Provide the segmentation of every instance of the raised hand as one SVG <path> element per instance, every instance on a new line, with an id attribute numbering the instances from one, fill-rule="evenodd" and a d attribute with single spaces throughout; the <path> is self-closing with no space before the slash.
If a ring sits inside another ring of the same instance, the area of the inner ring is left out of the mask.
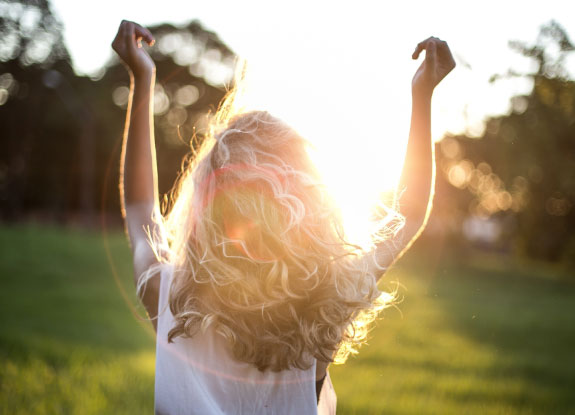
<path id="1" fill-rule="evenodd" d="M 412 56 L 414 60 L 418 59 L 421 52 L 425 49 L 425 58 L 413 77 L 412 84 L 412 90 L 414 94 L 422 94 L 431 96 L 435 87 L 440 83 L 442 79 L 446 77 L 456 65 L 450 50 L 446 42 L 435 37 L 431 37 L 418 44 Z"/>
<path id="2" fill-rule="evenodd" d="M 112 47 L 127 67 L 129 72 L 135 76 L 150 76 L 154 74 L 155 70 L 155 65 L 153 61 L 146 51 L 142 47 L 141 41 L 144 40 L 148 45 L 152 46 L 155 41 L 150 31 L 134 22 L 123 20 L 120 25 L 117 35 L 112 43 Z"/>

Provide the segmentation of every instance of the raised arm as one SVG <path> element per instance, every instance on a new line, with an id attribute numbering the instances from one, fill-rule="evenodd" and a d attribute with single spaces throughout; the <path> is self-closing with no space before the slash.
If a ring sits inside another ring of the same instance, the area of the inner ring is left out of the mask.
<path id="1" fill-rule="evenodd" d="M 401 234 L 401 240 L 393 246 L 393 250 L 388 246 L 383 245 L 376 248 L 377 263 L 384 266 L 389 266 L 403 255 L 419 236 L 425 227 L 431 211 L 434 191 L 435 169 L 433 147 L 431 136 L 431 102 L 434 89 L 449 72 L 455 67 L 455 63 L 447 43 L 435 37 L 431 37 L 418 44 L 412 56 L 413 60 L 418 58 L 421 52 L 425 50 L 425 58 L 413 77 L 412 84 L 412 112 L 409 138 L 404 165 L 398 188 L 401 193 L 400 204 L 400 209 L 405 218 L 405 226 Z"/>
<path id="2" fill-rule="evenodd" d="M 130 76 L 130 95 L 127 111 L 120 166 L 120 197 L 125 224 L 132 250 L 134 266 L 134 277 L 137 286 L 139 277 L 157 261 L 154 253 L 148 242 L 147 230 L 154 232 L 156 227 L 153 216 L 159 214 L 157 179 L 152 106 L 155 80 L 155 64 L 141 45 L 142 39 L 151 46 L 154 42 L 153 36 L 148 30 L 133 22 L 122 21 L 112 46 L 127 68 Z M 158 306 L 159 282 L 158 278 L 152 278 L 147 283 L 140 296 L 150 318 L 156 317 Z M 157 323 L 153 320 L 154 329 Z"/>

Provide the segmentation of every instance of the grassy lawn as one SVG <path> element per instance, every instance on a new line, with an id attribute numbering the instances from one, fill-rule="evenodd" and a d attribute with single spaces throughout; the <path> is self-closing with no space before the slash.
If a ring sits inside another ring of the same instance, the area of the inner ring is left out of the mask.
<path id="1" fill-rule="evenodd" d="M 575 283 L 552 278 L 540 267 L 511 267 L 482 260 L 474 265 L 461 266 L 415 260 L 413 255 L 394 269 L 386 279 L 400 281 L 403 300 L 397 309 L 388 309 L 374 331 L 369 345 L 344 365 L 333 367 L 331 373 L 338 396 L 338 414 L 520 414 L 575 413 Z M 0 414 L 132 414 L 151 413 L 153 409 L 154 341 L 147 324 L 136 319 L 132 304 L 136 304 L 132 289 L 129 251 L 122 234 L 116 233 L 108 236 L 44 227 L 0 228 Z"/>

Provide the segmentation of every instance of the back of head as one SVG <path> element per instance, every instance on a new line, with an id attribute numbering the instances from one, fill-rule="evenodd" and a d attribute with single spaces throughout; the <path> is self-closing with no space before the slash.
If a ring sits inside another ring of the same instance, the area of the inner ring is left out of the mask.
<path id="1" fill-rule="evenodd" d="M 166 220 L 175 272 L 170 295 L 170 305 L 176 324 L 169 334 L 170 340 L 177 336 L 191 336 L 211 325 L 228 340 L 237 359 L 255 364 L 261 370 L 281 370 L 293 367 L 305 368 L 311 364 L 311 357 L 330 362 L 337 351 L 336 360 L 344 361 L 355 345 L 364 340 L 368 324 L 384 305 L 377 289 L 374 277 L 361 262 L 355 260 L 356 250 L 344 241 L 339 216 L 306 151 L 307 142 L 285 123 L 265 112 L 249 112 L 235 116 L 205 140 L 195 158 L 185 171 L 177 188 L 175 202 Z"/>

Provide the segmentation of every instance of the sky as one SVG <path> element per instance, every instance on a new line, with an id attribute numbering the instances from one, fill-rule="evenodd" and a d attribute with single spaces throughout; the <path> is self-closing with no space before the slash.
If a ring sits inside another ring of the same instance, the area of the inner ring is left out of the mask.
<path id="1" fill-rule="evenodd" d="M 357 1 L 302 1 L 278 2 L 254 0 L 242 1 L 199 1 L 165 0 L 161 2 L 102 0 L 91 4 L 74 0 L 52 0 L 54 10 L 64 23 L 66 40 L 78 73 L 95 73 L 111 55 L 110 43 L 122 18 L 133 20 L 145 25 L 167 22 L 178 24 L 197 18 L 209 29 L 214 31 L 238 54 L 248 59 L 251 68 L 262 83 L 292 83 L 294 79 L 314 79 L 315 90 L 309 91 L 309 81 L 300 83 L 306 96 L 318 101 L 325 99 L 324 92 L 335 98 L 340 91 L 352 95 L 365 93 L 348 89 L 367 89 L 381 104 L 392 103 L 391 108 L 409 101 L 410 78 L 418 65 L 410 60 L 411 53 L 418 42 L 433 34 L 448 42 L 459 64 L 458 68 L 438 90 L 437 116 L 445 119 L 448 112 L 451 118 L 447 123 L 442 120 L 435 131 L 440 134 L 446 129 L 459 130 L 489 114 L 506 111 L 510 94 L 528 92 L 530 86 L 524 82 L 502 82 L 492 87 L 486 82 L 492 74 L 505 72 L 508 68 L 528 69 L 528 62 L 509 49 L 508 40 L 515 39 L 532 42 L 536 37 L 540 25 L 553 19 L 563 24 L 574 39 L 575 34 L 568 18 L 575 13 L 575 1 L 493 1 L 473 2 L 451 1 L 417 2 Z M 467 119 L 450 114 L 456 112 L 460 114 L 465 106 Z M 348 85 L 337 85 L 343 77 L 350 80 Z M 370 108 L 368 112 L 379 113 L 379 108 Z M 449 96 L 449 104 L 442 102 L 444 96 Z M 571 60 L 572 72 L 575 72 L 575 62 Z"/>
<path id="2" fill-rule="evenodd" d="M 571 39 L 575 39 L 574 25 L 570 24 L 575 13 L 575 2 L 551 0 L 541 1 L 430 1 L 422 2 L 293 0 L 281 2 L 267 0 L 203 1 L 164 0 L 160 2 L 104 0 L 89 3 L 75 0 L 52 0 L 53 8 L 64 24 L 64 36 L 77 72 L 92 75 L 111 57 L 110 44 L 122 18 L 146 25 L 168 22 L 178 24 L 197 18 L 208 29 L 216 32 L 231 49 L 249 61 L 251 105 L 255 108 L 265 109 L 285 119 L 318 146 L 318 160 L 343 199 L 354 199 L 364 207 L 376 198 L 379 190 L 393 186 L 399 176 L 409 130 L 411 78 L 420 63 L 411 60 L 411 55 L 417 43 L 432 35 L 447 41 L 457 62 L 457 67 L 434 92 L 432 135 L 437 141 L 447 132 L 457 133 L 465 131 L 480 135 L 484 118 L 510 111 L 509 98 L 514 95 L 529 93 L 532 86 L 526 79 L 503 80 L 490 85 L 488 81 L 492 75 L 512 69 L 522 72 L 533 70 L 533 63 L 510 50 L 508 43 L 511 39 L 534 43 L 541 25 L 554 19 L 567 29 Z M 567 62 L 570 73 L 575 75 L 575 60 L 572 56 Z M 349 211 L 358 216 L 357 206 Z"/>

